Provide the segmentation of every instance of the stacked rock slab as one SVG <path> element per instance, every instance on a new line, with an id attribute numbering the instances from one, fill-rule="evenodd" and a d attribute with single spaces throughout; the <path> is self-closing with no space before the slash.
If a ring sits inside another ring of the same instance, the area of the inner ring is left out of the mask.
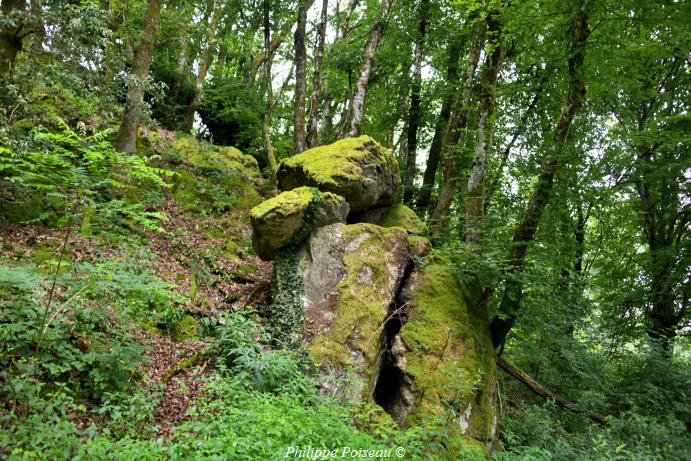
<path id="1" fill-rule="evenodd" d="M 282 161 L 277 172 L 278 187 L 281 191 L 289 190 L 302 186 L 310 186 L 342 196 L 349 203 L 351 213 L 357 214 L 373 208 L 393 205 L 400 182 L 397 164 L 390 150 L 385 148 L 368 136 L 361 136 L 356 138 L 347 138 L 329 145 L 311 149 Z"/>
<path id="2" fill-rule="evenodd" d="M 263 259 L 273 259 L 280 249 L 290 244 L 296 245 L 306 238 L 313 229 L 329 224 L 339 222 L 345 222 L 349 207 L 342 197 L 328 192 L 322 193 L 317 188 L 302 187 L 284 192 L 275 197 L 265 201 L 251 210 L 250 217 L 253 233 L 253 246 L 256 253 Z"/>
<path id="3" fill-rule="evenodd" d="M 320 368 L 316 379 L 323 393 L 380 405 L 401 427 L 452 420 L 449 432 L 491 451 L 496 437 L 496 393 L 495 358 L 490 339 L 487 320 L 481 297 L 468 288 L 470 284 L 452 276 L 456 262 L 427 256 L 431 248 L 424 223 L 408 207 L 393 204 L 400 182 L 397 166 L 390 152 L 365 135 L 309 150 L 281 162 L 277 178 L 282 193 L 251 210 L 255 249 L 262 258 L 275 259 L 272 289 L 272 324 L 278 344 L 303 348 Z"/>

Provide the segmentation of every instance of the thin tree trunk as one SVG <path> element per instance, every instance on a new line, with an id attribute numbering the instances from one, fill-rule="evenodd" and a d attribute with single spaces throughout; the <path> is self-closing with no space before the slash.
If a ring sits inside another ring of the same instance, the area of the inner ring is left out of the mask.
<path id="1" fill-rule="evenodd" d="M 328 11 L 328 0 L 323 0 L 320 22 L 318 29 L 318 42 L 315 55 L 314 71 L 313 76 L 313 89 L 310 104 L 309 124 L 307 141 L 309 148 L 318 146 L 318 129 L 319 123 L 318 113 L 321 84 L 321 66 L 324 52 Z"/>
<path id="2" fill-rule="evenodd" d="M 571 28 L 571 39 L 568 51 L 568 76 L 569 82 L 567 95 L 556 124 L 552 141 L 551 154 L 543 161 L 537 185 L 532 195 L 526 211 L 514 233 L 508 259 L 508 270 L 505 276 L 505 286 L 499 309 L 501 315 L 494 318 L 491 322 L 490 328 L 495 348 L 502 348 L 509 332 L 513 326 L 519 313 L 523 289 L 520 275 L 524 266 L 526 253 L 535 236 L 542 214 L 550 199 L 555 175 L 565 161 L 563 154 L 571 126 L 576 115 L 580 110 L 586 98 L 586 88 L 583 76 L 583 65 L 586 49 L 586 43 L 589 33 L 587 8 L 588 0 L 580 0 L 574 5 L 577 9 Z"/>
<path id="3" fill-rule="evenodd" d="M 412 204 L 412 200 L 415 192 L 414 186 L 414 182 L 416 170 L 417 148 L 417 138 L 420 116 L 420 105 L 422 81 L 422 69 L 423 51 L 429 8 L 429 0 L 420 0 L 418 16 L 418 32 L 415 44 L 414 59 L 415 65 L 411 88 L 411 101 L 408 119 L 407 141 L 406 170 L 404 181 L 404 188 L 403 201 L 407 204 Z"/>
<path id="4" fill-rule="evenodd" d="M 466 128 L 472 88 L 472 79 L 478 64 L 484 41 L 484 23 L 478 22 L 475 26 L 473 42 L 469 50 L 466 62 L 466 68 L 459 84 L 460 97 L 456 105 L 456 109 L 446 134 L 444 154 L 442 160 L 442 170 L 443 176 L 439 197 L 431 217 L 431 236 L 433 241 L 438 240 L 447 227 L 449 210 L 456 190 L 456 152 L 462 133 Z"/>
<path id="5" fill-rule="evenodd" d="M 459 66 L 459 60 L 462 44 L 461 39 L 456 39 L 451 42 L 449 50 L 449 59 L 447 67 L 446 84 L 445 93 L 429 152 L 421 189 L 416 203 L 416 207 L 420 213 L 426 211 L 429 205 L 439 163 L 444 138 L 446 134 L 454 98 L 457 83 Z"/>
<path id="6" fill-rule="evenodd" d="M 22 17 L 19 23 L 9 27 L 4 27 L 0 28 L 0 75 L 8 74 L 12 70 L 16 56 L 22 49 L 23 30 L 24 26 Z M 26 11 L 27 5 L 26 0 L 3 0 L 1 6 L 1 10 L 4 16 L 8 16 L 14 13 Z"/>
<path id="7" fill-rule="evenodd" d="M 194 121 L 194 116 L 198 107 L 200 100 L 204 83 L 209 69 L 212 63 L 216 31 L 225 6 L 224 1 L 217 4 L 212 0 L 210 6 L 213 12 L 211 19 L 206 28 L 207 34 L 204 46 L 201 55 L 195 84 L 195 88 L 190 102 L 186 109 L 184 118 L 183 131 L 192 132 Z"/>
<path id="8" fill-rule="evenodd" d="M 262 127 L 262 133 L 265 147 L 271 171 L 271 179 L 274 184 L 278 167 L 270 135 L 270 126 L 272 114 L 272 98 L 273 94 L 272 87 L 272 77 L 271 72 L 273 56 L 270 49 L 270 41 L 271 25 L 270 20 L 271 0 L 263 0 L 263 23 L 264 45 L 264 79 L 266 87 L 266 104 Z"/>
<path id="9" fill-rule="evenodd" d="M 400 73 L 399 93 L 397 99 L 396 109 L 388 128 L 386 138 L 386 145 L 390 146 L 394 145 L 394 135 L 395 129 L 403 114 L 407 100 L 409 91 L 410 71 L 411 63 L 407 62 L 402 64 L 402 69 Z M 407 135 L 407 128 L 405 132 Z"/>
<path id="10" fill-rule="evenodd" d="M 491 152 L 494 124 L 497 80 L 503 58 L 504 44 L 502 33 L 504 19 L 501 10 L 494 9 L 487 14 L 488 48 L 480 82 L 480 104 L 477 122 L 477 140 L 475 145 L 473 162 L 469 174 L 465 198 L 465 220 L 466 232 L 465 237 L 466 243 L 476 250 L 480 248 L 483 239 L 485 186 L 487 163 Z"/>
<path id="11" fill-rule="evenodd" d="M 536 107 L 542 93 L 546 77 L 540 80 L 540 82 L 527 108 L 523 114 L 509 142 L 502 152 L 497 175 L 487 189 L 485 207 L 485 214 L 501 186 L 502 178 L 502 173 L 510 157 L 510 153 L 519 137 L 525 132 L 528 120 Z"/>
<path id="12" fill-rule="evenodd" d="M 308 10 L 311 5 L 313 0 L 300 0 L 298 8 L 297 24 L 294 36 L 294 59 L 296 86 L 294 97 L 294 151 L 296 154 L 305 150 L 305 114 L 306 92 L 306 51 L 305 38 L 307 15 Z"/>
<path id="13" fill-rule="evenodd" d="M 144 92 L 143 84 L 148 75 L 160 24 L 160 14 L 161 4 L 160 0 L 148 0 L 148 5 L 144 17 L 144 23 L 141 37 L 136 47 L 132 72 L 132 80 L 129 85 L 123 118 L 118 134 L 116 148 L 120 151 L 130 154 L 135 150 L 138 126 L 140 121 Z"/>
<path id="14" fill-rule="evenodd" d="M 364 105 L 369 77 L 372 67 L 372 61 L 381 41 L 391 8 L 393 0 L 381 0 L 380 7 L 376 21 L 371 31 L 363 52 L 363 59 L 352 102 L 350 112 L 350 127 L 348 132 L 348 136 L 353 137 L 358 136 L 360 131 L 364 110 Z"/>
<path id="15" fill-rule="evenodd" d="M 177 62 L 175 75 L 171 89 L 171 94 L 176 98 L 179 94 L 187 68 L 187 55 L 189 38 L 187 32 L 187 26 L 182 26 L 178 33 L 178 38 L 180 50 Z"/>

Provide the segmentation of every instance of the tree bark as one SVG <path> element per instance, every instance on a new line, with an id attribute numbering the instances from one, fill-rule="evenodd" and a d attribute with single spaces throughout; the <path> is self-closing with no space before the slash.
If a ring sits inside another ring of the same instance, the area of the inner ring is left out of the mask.
<path id="1" fill-rule="evenodd" d="M 432 192 L 434 186 L 444 140 L 447 130 L 457 84 L 459 65 L 459 60 L 462 44 L 461 39 L 456 39 L 451 42 L 449 50 L 449 56 L 445 87 L 445 93 L 429 152 L 421 189 L 416 203 L 416 207 L 419 213 L 423 213 L 428 209 Z"/>
<path id="2" fill-rule="evenodd" d="M 271 28 L 270 18 L 271 0 L 263 0 L 263 23 L 264 45 L 264 80 L 266 87 L 266 103 L 262 126 L 262 134 L 271 172 L 271 179 L 274 184 L 276 182 L 277 162 L 271 140 L 270 131 L 270 126 L 272 114 L 272 98 L 273 94 L 272 87 L 272 77 L 271 72 L 273 57 L 271 50 L 271 42 L 270 38 Z"/>
<path id="3" fill-rule="evenodd" d="M 226 4 L 222 1 L 218 4 L 211 0 L 210 7 L 213 12 L 210 21 L 206 26 L 207 34 L 200 58 L 198 70 L 195 83 L 195 87 L 192 98 L 185 111 L 183 129 L 185 131 L 191 132 L 193 128 L 195 114 L 199 104 L 204 83 L 209 69 L 212 63 L 216 31 Z"/>
<path id="4" fill-rule="evenodd" d="M 404 203 L 412 205 L 412 201 L 415 191 L 414 186 L 414 182 L 416 170 L 417 148 L 417 138 L 420 116 L 420 105 L 422 81 L 422 71 L 423 51 L 429 8 L 429 0 L 420 0 L 418 15 L 418 31 L 415 44 L 414 59 L 414 71 L 411 88 L 411 100 L 408 118 L 407 144 L 406 167 L 404 181 L 404 190 L 403 199 Z"/>
<path id="5" fill-rule="evenodd" d="M 324 52 L 327 22 L 328 16 L 328 0 L 323 0 L 320 22 L 318 28 L 318 43 L 316 48 L 313 78 L 313 90 L 311 95 L 308 132 L 307 143 L 310 148 L 318 146 L 319 108 L 319 103 L 321 84 L 321 66 Z"/>
<path id="6" fill-rule="evenodd" d="M 442 161 L 442 170 L 443 176 L 439 197 L 431 217 L 431 237 L 433 241 L 438 241 L 447 226 L 448 214 L 456 189 L 456 152 L 462 133 L 466 128 L 471 96 L 472 80 L 478 64 L 484 41 L 485 29 L 482 21 L 475 24 L 473 42 L 469 50 L 463 75 L 459 84 L 460 96 L 457 102 L 455 111 L 446 134 L 444 154 Z"/>
<path id="7" fill-rule="evenodd" d="M 466 228 L 465 239 L 467 244 L 475 251 L 480 250 L 483 238 L 485 187 L 487 163 L 491 152 L 494 127 L 496 92 L 497 81 L 503 58 L 504 46 L 504 41 L 502 37 L 503 21 L 503 13 L 497 9 L 492 9 L 487 16 L 488 48 L 480 82 L 479 110 L 477 122 L 477 141 L 475 146 L 473 162 L 469 173 L 465 198 L 465 224 Z"/>
<path id="8" fill-rule="evenodd" d="M 347 134 L 351 137 L 358 136 L 363 117 L 364 105 L 368 82 L 372 67 L 372 61 L 381 41 L 391 8 L 393 0 L 381 0 L 379 12 L 364 49 L 363 54 L 363 59 L 354 95 L 352 99 L 350 114 L 350 127 Z"/>
<path id="9" fill-rule="evenodd" d="M 506 361 L 502 356 L 497 357 L 497 365 L 513 377 L 525 385 L 530 390 L 537 395 L 547 399 L 553 400 L 557 406 L 579 413 L 584 414 L 597 423 L 604 425 L 608 424 L 605 416 L 591 410 L 585 409 L 561 396 L 543 387 L 527 374 L 518 368 Z"/>
<path id="10" fill-rule="evenodd" d="M 4 27 L 0 29 L 0 75 L 4 75 L 10 73 L 13 67 L 16 56 L 22 49 L 22 45 L 24 22 L 23 16 L 15 27 Z M 2 0 L 1 10 L 4 16 L 22 14 L 26 11 L 27 5 L 26 0 Z"/>
<path id="11" fill-rule="evenodd" d="M 571 38 L 567 56 L 568 70 L 568 91 L 553 133 L 551 152 L 543 162 L 537 185 L 530 199 L 527 210 L 514 232 L 508 258 L 508 269 L 505 275 L 505 286 L 499 308 L 500 314 L 491 321 L 490 328 L 495 349 L 503 347 L 507 336 L 514 324 L 519 313 L 523 289 L 520 277 L 524 266 L 526 253 L 535 236 L 542 214 L 550 199 L 555 175 L 565 161 L 564 152 L 567 139 L 573 120 L 585 101 L 586 89 L 583 73 L 583 64 L 585 57 L 587 39 L 589 35 L 587 6 L 589 0 L 581 0 L 576 2 L 573 22 L 571 26 Z"/>
<path id="12" fill-rule="evenodd" d="M 294 97 L 294 153 L 299 153 L 305 150 L 305 115 L 306 93 L 306 51 L 305 38 L 307 14 L 313 0 L 300 0 L 298 8 L 297 24 L 294 36 L 294 62 L 296 87 Z"/>
<path id="13" fill-rule="evenodd" d="M 408 62 L 403 63 L 400 75 L 399 91 L 397 99 L 396 109 L 388 128 L 386 138 L 386 145 L 389 146 L 395 145 L 393 140 L 395 128 L 400 120 L 404 111 L 409 91 L 410 71 L 411 64 Z M 401 134 L 407 134 L 407 128 Z"/>
<path id="14" fill-rule="evenodd" d="M 137 129 L 140 121 L 144 92 L 144 81 L 148 75 L 160 24 L 160 12 L 161 4 L 160 0 L 148 0 L 148 5 L 144 17 L 144 24 L 141 37 L 135 51 L 131 80 L 128 90 L 123 119 L 117 136 L 116 148 L 120 151 L 130 154 L 135 150 L 137 135 Z"/>

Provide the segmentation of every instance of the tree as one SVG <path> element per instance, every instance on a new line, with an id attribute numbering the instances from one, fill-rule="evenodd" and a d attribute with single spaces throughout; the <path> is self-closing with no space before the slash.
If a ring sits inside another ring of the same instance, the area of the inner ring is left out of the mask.
<path id="1" fill-rule="evenodd" d="M 308 130 L 307 143 L 310 148 L 318 146 L 318 131 L 319 123 L 318 119 L 319 111 L 319 103 L 321 84 L 321 69 L 325 45 L 327 20 L 328 16 L 328 0 L 323 0 L 320 21 L 318 28 L 318 43 L 316 47 L 313 75 L 313 88 L 311 96 L 310 105 Z"/>
<path id="2" fill-rule="evenodd" d="M 117 137 L 116 148 L 121 151 L 127 153 L 134 153 L 137 137 L 137 131 L 141 116 L 144 92 L 144 83 L 148 75 L 160 24 L 160 16 L 161 4 L 160 0 L 148 0 L 144 21 L 143 29 L 135 51 L 133 66 L 128 88 L 125 110 Z"/>
<path id="3" fill-rule="evenodd" d="M 565 150 L 570 128 L 576 115 L 583 105 L 586 95 L 586 88 L 583 71 L 586 49 L 586 43 L 590 32 L 588 26 L 588 0 L 580 0 L 573 3 L 572 21 L 570 28 L 570 41 L 567 54 L 568 80 L 567 94 L 556 123 L 548 153 L 541 166 L 537 184 L 522 219 L 514 231 L 508 258 L 508 263 L 504 283 L 504 289 L 499 308 L 499 315 L 491 321 L 490 329 L 495 348 L 502 348 L 510 331 L 519 315 L 521 299 L 523 294 L 523 285 L 520 277 L 525 261 L 527 251 L 534 238 L 542 215 L 549 201 L 556 173 L 566 161 Z"/>
<path id="4" fill-rule="evenodd" d="M 220 20 L 223 15 L 225 7 L 225 1 L 216 2 L 211 0 L 208 7 L 211 11 L 211 18 L 209 24 L 203 23 L 206 27 L 206 35 L 202 51 L 200 55 L 194 91 L 190 102 L 186 109 L 184 119 L 183 129 L 186 131 L 192 131 L 194 120 L 194 116 L 198 107 L 201 96 L 204 83 L 209 69 L 213 61 L 215 40 L 218 27 Z"/>
<path id="5" fill-rule="evenodd" d="M 414 60 L 414 70 L 411 89 L 411 102 L 408 116 L 407 137 L 407 144 L 406 167 L 403 187 L 404 191 L 403 198 L 404 203 L 412 204 L 414 193 L 414 182 L 416 170 L 417 146 L 417 141 L 418 129 L 420 118 L 420 102 L 422 81 L 423 48 L 429 12 L 429 0 L 420 0 L 418 12 L 418 29 L 415 43 Z"/>
<path id="6" fill-rule="evenodd" d="M 475 21 L 473 40 L 467 55 L 465 69 L 458 86 L 458 93 L 453 116 L 448 128 L 444 142 L 444 154 L 442 159 L 443 171 L 443 176 L 438 199 L 430 218 L 431 224 L 430 234 L 433 240 L 438 240 L 448 226 L 448 215 L 456 189 L 457 173 L 456 169 L 458 145 L 462 134 L 466 127 L 470 110 L 472 83 L 472 79 L 478 64 L 485 40 L 485 24 L 481 21 Z"/>
<path id="7" fill-rule="evenodd" d="M 486 171 L 488 159 L 492 146 L 497 78 L 501 67 L 504 51 L 504 42 L 502 36 L 503 20 L 503 12 L 496 6 L 487 13 L 487 25 L 488 47 L 480 81 L 479 108 L 477 118 L 477 140 L 475 145 L 473 162 L 468 176 L 465 206 L 466 243 L 474 249 L 478 250 L 482 242 L 484 222 L 484 210 Z"/>
<path id="8" fill-rule="evenodd" d="M 358 136 L 363 116 L 365 98 L 370 75 L 372 68 L 372 61 L 381 41 L 391 8 L 393 0 L 381 0 L 380 6 L 378 14 L 363 51 L 362 62 L 356 85 L 356 88 L 350 104 L 349 117 L 345 119 L 350 121 L 350 127 L 347 134 L 352 137 Z"/>
<path id="9" fill-rule="evenodd" d="M 305 150 L 305 115 L 306 93 L 306 52 L 305 37 L 307 17 L 307 13 L 314 0 L 299 0 L 296 29 L 294 36 L 294 48 L 295 84 L 296 86 L 294 98 L 294 151 L 296 154 Z"/>
<path id="10" fill-rule="evenodd" d="M 24 23 L 24 19 L 27 6 L 26 0 L 3 0 L 0 9 L 4 17 L 3 24 L 0 28 L 0 75 L 7 74 L 11 69 L 16 57 L 17 53 L 22 50 L 22 40 L 27 34 Z"/>
<path id="11" fill-rule="evenodd" d="M 445 88 L 443 101 L 437 121 L 431 145 L 429 151 L 422 184 L 416 204 L 417 213 L 425 213 L 429 207 L 433 189 L 435 182 L 440 159 L 440 155 L 443 147 L 443 141 L 446 135 L 454 99 L 458 76 L 459 66 L 459 61 L 462 45 L 460 38 L 453 38 L 450 43 L 448 57 L 447 72 L 445 80 Z"/>

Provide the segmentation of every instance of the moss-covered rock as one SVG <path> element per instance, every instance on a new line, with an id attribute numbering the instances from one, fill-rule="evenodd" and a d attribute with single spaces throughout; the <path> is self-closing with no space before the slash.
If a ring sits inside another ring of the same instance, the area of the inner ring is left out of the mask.
<path id="1" fill-rule="evenodd" d="M 183 164 L 201 169 L 217 169 L 224 173 L 235 173 L 245 178 L 258 178 L 260 174 L 258 163 L 254 157 L 244 154 L 236 148 L 229 146 L 218 146 L 198 139 L 188 134 L 182 133 L 175 133 L 164 130 L 142 130 L 141 142 L 139 149 L 150 150 L 155 154 L 159 155 L 166 161 L 173 164 Z"/>
<path id="2" fill-rule="evenodd" d="M 429 239 L 425 237 L 413 235 L 409 235 L 408 240 L 413 255 L 420 258 L 427 256 L 432 250 L 432 245 Z"/>
<path id="3" fill-rule="evenodd" d="M 277 174 L 278 185 L 281 190 L 289 190 L 302 186 L 311 186 L 343 196 L 349 204 L 351 212 L 358 212 L 372 207 L 392 205 L 400 182 L 397 164 L 390 150 L 386 149 L 367 135 L 359 137 L 343 139 L 332 144 L 311 149 L 282 161 Z"/>
<path id="4" fill-rule="evenodd" d="M 250 218 L 253 231 L 253 246 L 257 254 L 263 259 L 272 259 L 280 249 L 289 244 L 297 244 L 304 240 L 314 228 L 338 222 L 344 222 L 348 212 L 348 205 L 342 197 L 328 192 L 323 193 L 314 188 L 301 187 L 283 193 L 263 202 L 252 209 L 250 213 Z"/>
<path id="5" fill-rule="evenodd" d="M 311 358 L 323 367 L 320 382 L 324 391 L 330 394 L 341 394 L 353 400 L 373 402 L 373 395 L 386 346 L 384 327 L 410 259 L 410 255 L 405 232 L 400 229 L 387 229 L 371 224 L 339 225 L 323 227 L 310 237 L 305 255 L 310 255 L 304 267 L 305 335 Z"/>
<path id="6" fill-rule="evenodd" d="M 414 211 L 405 205 L 401 204 L 397 204 L 390 208 L 382 215 L 377 224 L 383 227 L 402 227 L 410 234 L 420 236 L 426 236 L 428 232 L 427 228 L 423 221 L 418 217 Z"/>
<path id="7" fill-rule="evenodd" d="M 453 415 L 452 432 L 481 442 L 490 448 L 496 439 L 497 411 L 497 397 L 495 368 L 496 358 L 491 342 L 486 310 L 474 292 L 453 276 L 452 262 L 448 259 L 436 257 L 428 259 L 420 271 L 412 277 L 407 292 L 409 310 L 408 317 L 399 334 L 403 347 L 401 368 L 411 384 L 414 400 L 404 420 L 406 426 L 439 420 L 448 420 L 449 415 Z"/>

